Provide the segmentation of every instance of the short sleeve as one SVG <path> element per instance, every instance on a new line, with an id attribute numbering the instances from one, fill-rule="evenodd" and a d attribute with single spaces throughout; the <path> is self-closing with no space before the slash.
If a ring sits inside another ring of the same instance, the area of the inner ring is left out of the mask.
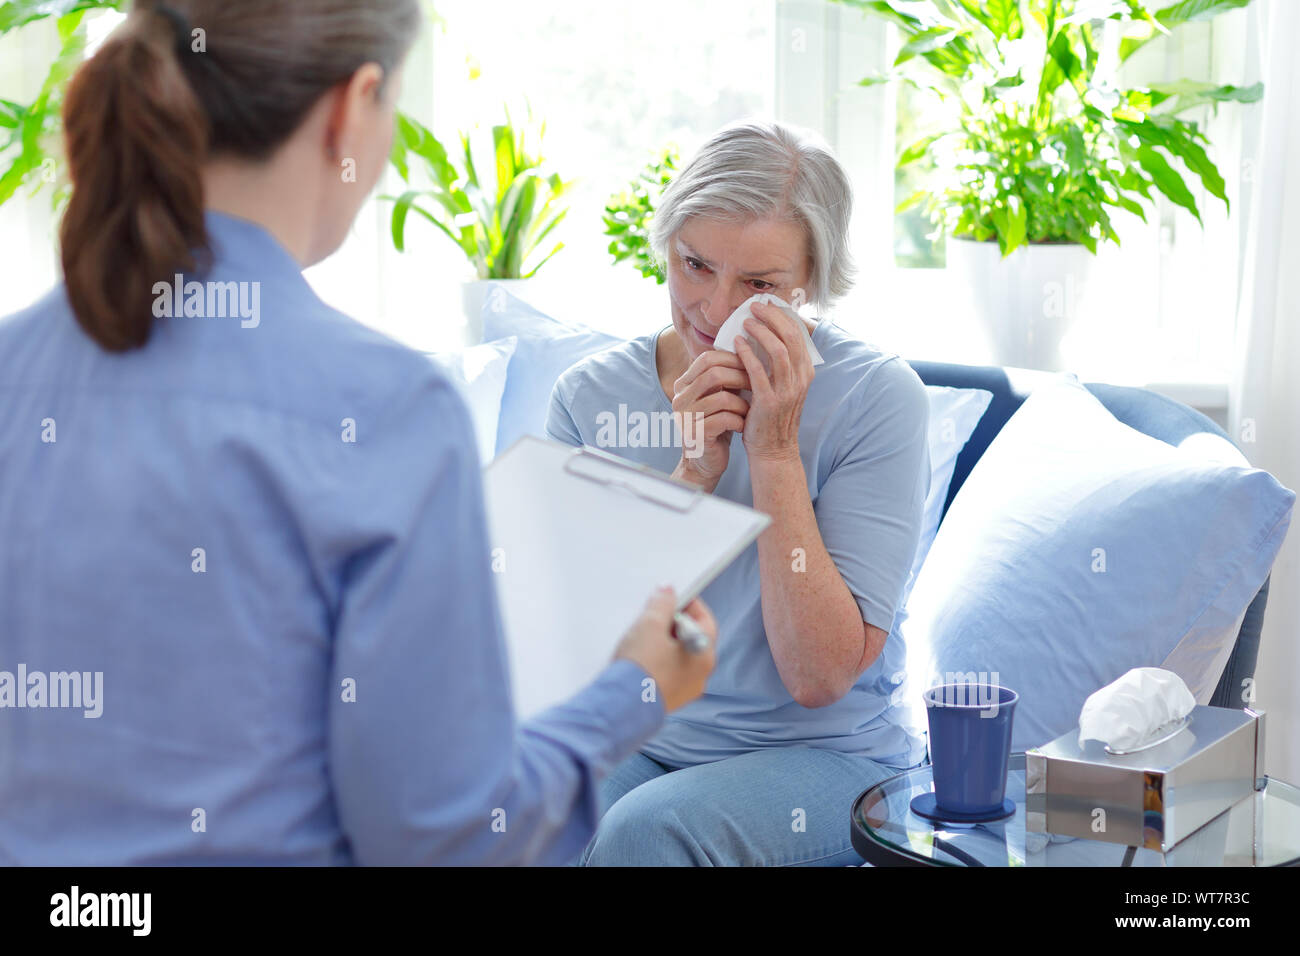
<path id="1" fill-rule="evenodd" d="M 546 423 L 546 435 L 553 440 L 572 445 L 582 445 L 583 441 L 566 397 L 565 376 L 560 379 L 552 390 Z"/>
<path id="2" fill-rule="evenodd" d="M 923 382 L 905 361 L 895 355 L 875 366 L 864 381 L 861 398 L 848 413 L 829 473 L 820 487 L 814 508 L 824 544 L 860 608 L 864 622 L 890 633 L 907 581 L 919 541 L 924 504 L 929 489 L 928 400 Z"/>

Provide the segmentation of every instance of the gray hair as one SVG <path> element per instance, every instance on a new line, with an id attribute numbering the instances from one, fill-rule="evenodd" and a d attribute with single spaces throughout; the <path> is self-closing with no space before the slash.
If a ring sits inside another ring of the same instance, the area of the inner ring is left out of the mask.
<path id="1" fill-rule="evenodd" d="M 742 123 L 723 128 L 705 144 L 662 194 L 650 230 L 650 245 L 662 268 L 668 257 L 668 245 L 688 220 L 696 216 L 726 221 L 772 218 L 800 222 L 807 233 L 811 272 L 808 301 L 823 309 L 851 288 L 855 268 L 847 246 L 852 204 L 852 188 L 844 169 L 828 148 L 809 133 L 774 121 Z"/>

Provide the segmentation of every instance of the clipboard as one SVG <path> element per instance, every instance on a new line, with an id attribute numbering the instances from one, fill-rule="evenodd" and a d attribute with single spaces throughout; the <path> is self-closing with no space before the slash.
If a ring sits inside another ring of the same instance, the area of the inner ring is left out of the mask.
<path id="1" fill-rule="evenodd" d="M 618 643 L 640 614 L 655 587 L 666 584 L 673 586 L 680 611 L 749 546 L 771 522 L 765 515 L 599 449 L 524 436 L 497 457 L 483 471 L 493 575 L 503 619 L 516 711 L 524 718 L 570 698 L 607 667 Z"/>

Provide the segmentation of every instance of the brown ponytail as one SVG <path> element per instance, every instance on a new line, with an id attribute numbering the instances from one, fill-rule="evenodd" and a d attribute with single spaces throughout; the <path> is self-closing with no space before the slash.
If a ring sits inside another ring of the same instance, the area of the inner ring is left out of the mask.
<path id="1" fill-rule="evenodd" d="M 156 15 L 132 16 L 73 77 L 66 94 L 63 115 L 68 161 L 73 191 L 59 231 L 68 299 L 83 329 L 105 349 L 119 352 L 144 345 L 150 335 L 154 284 L 175 271 L 194 269 L 196 252 L 207 252 L 201 167 L 207 152 L 208 129 L 204 111 L 186 80 L 175 53 L 176 31 L 166 18 Z"/>
<path id="2" fill-rule="evenodd" d="M 205 268 L 210 252 L 205 226 L 202 169 L 209 156 L 219 154 L 263 161 L 291 136 L 319 98 L 366 63 L 377 62 L 389 73 L 400 64 L 417 32 L 421 16 L 415 0 L 172 0 L 165 4 L 137 2 L 127 20 L 75 74 L 65 97 L 63 117 L 72 195 L 59 230 L 67 297 L 81 327 L 105 350 L 124 351 L 145 345 L 152 329 L 154 285 L 182 272 Z M 204 50 L 190 50 L 190 26 L 201 32 Z"/>

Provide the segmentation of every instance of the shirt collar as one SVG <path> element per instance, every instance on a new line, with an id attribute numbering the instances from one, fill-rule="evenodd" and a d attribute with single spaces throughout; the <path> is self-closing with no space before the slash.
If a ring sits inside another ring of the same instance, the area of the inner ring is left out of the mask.
<path id="1" fill-rule="evenodd" d="M 205 224 L 215 259 L 222 262 L 244 264 L 256 270 L 280 270 L 301 275 L 302 267 L 285 246 L 262 225 L 233 215 L 209 209 L 205 211 Z"/>

